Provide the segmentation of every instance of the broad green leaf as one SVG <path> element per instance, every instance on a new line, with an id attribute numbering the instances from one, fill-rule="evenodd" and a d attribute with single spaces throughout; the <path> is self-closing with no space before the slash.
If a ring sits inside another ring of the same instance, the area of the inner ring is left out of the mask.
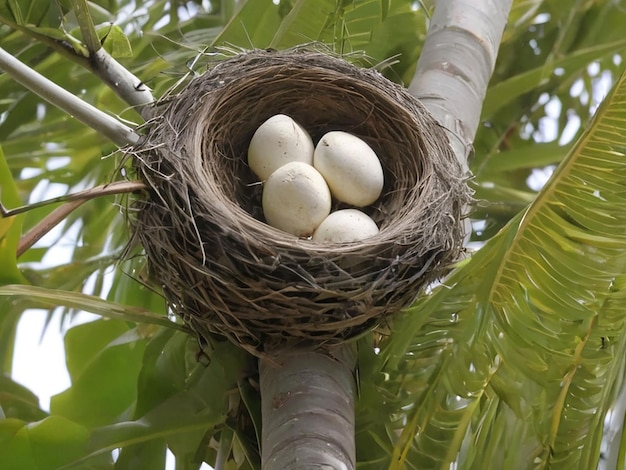
<path id="1" fill-rule="evenodd" d="M 207 432 L 214 432 L 215 426 L 224 423 L 228 410 L 228 397 L 236 388 L 236 383 L 247 360 L 244 352 L 227 342 L 216 344 L 213 350 L 209 352 L 210 362 L 207 366 L 200 365 L 189 375 L 186 387 L 155 406 L 138 419 L 118 422 L 114 424 L 94 429 L 89 440 L 87 454 L 65 468 L 78 468 L 81 463 L 94 456 L 107 453 L 116 448 L 124 447 L 166 439 L 175 454 L 184 457 L 191 447 L 195 453 L 202 451 L 198 447 Z"/>
<path id="2" fill-rule="evenodd" d="M 48 415 L 39 407 L 39 400 L 37 396 L 25 387 L 17 383 L 5 375 L 0 375 L 0 408 L 4 414 L 4 417 L 15 418 L 25 421 L 36 421 L 44 418 Z"/>
<path id="3" fill-rule="evenodd" d="M 125 447 L 121 451 L 115 465 L 115 470 L 136 470 L 139 468 L 159 469 L 166 468 L 166 454 L 167 446 L 164 439 L 156 439 Z M 178 461 L 176 466 L 179 467 Z"/>
<path id="4" fill-rule="evenodd" d="M 143 361 L 138 380 L 138 400 L 133 414 L 133 418 L 139 418 L 156 406 L 185 387 L 187 379 L 192 370 L 188 368 L 186 357 L 188 348 L 195 342 L 198 350 L 197 342 L 189 335 L 169 329 L 162 329 L 148 343 L 143 357 Z"/>
<path id="5" fill-rule="evenodd" d="M 55 470 L 83 453 L 89 436 L 87 429 L 60 416 L 50 416 L 40 421 L 29 423 L 15 419 L 0 420 L 0 454 L 3 468 L 14 470 Z"/>
<path id="6" fill-rule="evenodd" d="M 60 415 L 89 428 L 105 425 L 116 421 L 135 401 L 137 392 L 136 381 L 141 365 L 141 360 L 145 347 L 145 340 L 125 341 L 123 337 L 131 331 L 126 323 L 118 320 L 100 320 L 72 327 L 65 335 L 66 360 L 72 383 L 69 389 L 51 398 L 51 412 L 55 415 Z"/>
<path id="7" fill-rule="evenodd" d="M 380 354 L 381 378 L 377 386 L 395 396 L 406 412 L 406 422 L 396 443 L 391 468 L 441 468 L 454 464 L 461 468 L 480 468 L 485 461 L 500 469 L 523 462 L 543 468 L 595 468 L 599 456 L 604 418 L 622 383 L 626 351 L 626 322 L 623 313 L 626 289 L 626 154 L 626 74 L 623 75 L 598 111 L 592 125 L 572 149 L 534 202 L 462 267 L 445 280 L 445 285 L 418 301 L 394 328 L 393 341 L 386 342 Z"/>
<path id="8" fill-rule="evenodd" d="M 19 297 L 21 304 L 33 308 L 50 308 L 60 306 L 83 310 L 113 319 L 119 319 L 133 322 L 154 324 L 185 331 L 185 327 L 181 324 L 172 321 L 162 315 L 155 314 L 142 308 L 122 305 L 93 296 L 80 293 L 53 289 L 48 289 L 34 286 L 9 285 L 0 287 L 0 296 Z"/>

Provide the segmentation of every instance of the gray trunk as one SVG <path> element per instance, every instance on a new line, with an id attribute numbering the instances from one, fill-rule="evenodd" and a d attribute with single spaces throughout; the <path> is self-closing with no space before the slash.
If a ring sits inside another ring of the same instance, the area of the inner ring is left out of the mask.
<path id="1" fill-rule="evenodd" d="M 483 101 L 494 67 L 502 35 L 513 0 L 439 0 L 436 5 L 426 39 L 417 66 L 415 75 L 409 87 L 409 91 L 420 100 L 448 131 L 451 142 L 457 156 L 463 165 L 467 165 L 467 159 L 479 122 Z"/>
<path id="2" fill-rule="evenodd" d="M 355 384 L 354 371 L 356 354 L 351 346 L 342 346 L 329 353 L 293 350 L 284 352 L 272 361 L 265 359 L 259 361 L 262 408 L 262 470 L 313 469 L 354 470 L 356 462 L 355 449 L 354 406 Z"/>

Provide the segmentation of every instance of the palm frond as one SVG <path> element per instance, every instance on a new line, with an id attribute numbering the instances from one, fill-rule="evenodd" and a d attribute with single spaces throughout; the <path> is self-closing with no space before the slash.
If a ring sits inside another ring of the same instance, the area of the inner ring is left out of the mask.
<path id="1" fill-rule="evenodd" d="M 598 463 L 604 418 L 621 385 L 626 349 L 626 328 L 623 312 L 626 276 L 626 166 L 626 74 L 622 76 L 597 113 L 592 124 L 565 159 L 533 203 L 441 285 L 410 308 L 396 324 L 392 335 L 382 346 L 377 362 L 378 391 L 387 397 L 387 409 L 396 411 L 388 425 L 394 449 L 389 468 L 445 468 L 455 461 L 459 468 L 483 468 L 486 462 L 493 468 L 546 468 L 551 465 L 567 468 L 594 468 Z"/>

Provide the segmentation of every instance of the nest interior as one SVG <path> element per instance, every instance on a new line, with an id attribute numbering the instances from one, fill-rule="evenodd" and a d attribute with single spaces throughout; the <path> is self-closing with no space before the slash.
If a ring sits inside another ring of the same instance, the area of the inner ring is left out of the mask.
<path id="1" fill-rule="evenodd" d="M 377 325 L 388 315 L 412 303 L 423 285 L 434 280 L 459 255 L 463 234 L 461 218 L 470 198 L 463 171 L 451 150 L 444 131 L 416 99 L 374 70 L 357 67 L 341 59 L 318 51 L 292 50 L 288 51 L 251 51 L 226 59 L 192 81 L 176 96 L 160 103 L 158 116 L 146 125 L 144 140 L 131 150 L 139 177 L 148 187 L 145 197 L 137 201 L 134 233 L 145 249 L 152 279 L 162 288 L 171 306 L 202 339 L 219 332 L 257 355 L 296 343 L 319 345 L 342 343 Z M 321 244 L 288 234 L 264 224 L 261 203 L 262 186 L 246 164 L 248 143 L 259 124 L 277 113 L 290 115 L 310 133 L 315 144 L 325 132 L 341 129 L 363 138 L 381 159 L 385 177 L 383 195 L 366 210 L 380 228 L 380 234 L 357 243 Z"/>

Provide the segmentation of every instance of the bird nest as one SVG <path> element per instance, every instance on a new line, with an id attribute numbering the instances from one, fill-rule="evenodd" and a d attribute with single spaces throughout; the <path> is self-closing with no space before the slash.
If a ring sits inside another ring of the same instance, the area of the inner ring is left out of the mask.
<path id="1" fill-rule="evenodd" d="M 191 81 L 178 95 L 160 103 L 158 117 L 147 124 L 143 140 L 131 150 L 139 177 L 148 187 L 145 198 L 138 201 L 135 234 L 145 249 L 152 279 L 162 288 L 171 307 L 201 339 L 219 332 L 254 354 L 265 354 L 290 344 L 340 344 L 380 324 L 386 317 L 413 302 L 422 287 L 437 278 L 460 253 L 463 235 L 461 218 L 470 196 L 462 169 L 452 151 L 443 129 L 414 97 L 376 71 L 355 66 L 339 58 L 316 51 L 248 51 L 218 63 L 207 72 Z M 342 130 L 363 138 L 380 157 L 386 181 L 380 199 L 365 210 L 380 227 L 379 234 L 358 242 L 322 244 L 286 233 L 265 224 L 261 207 L 262 186 L 246 164 L 248 143 L 258 126 L 274 114 L 288 114 L 309 132 L 315 143 L 326 131 Z"/>

